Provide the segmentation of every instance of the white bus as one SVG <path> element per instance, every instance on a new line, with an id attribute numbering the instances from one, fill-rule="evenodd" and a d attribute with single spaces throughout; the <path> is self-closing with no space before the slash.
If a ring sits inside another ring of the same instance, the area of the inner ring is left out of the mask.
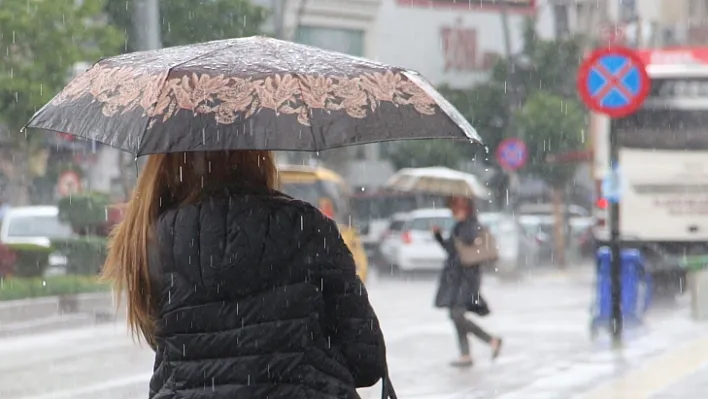
<path id="1" fill-rule="evenodd" d="M 607 118 L 596 114 L 592 115 L 594 174 L 597 198 L 593 215 L 595 219 L 594 236 L 599 245 L 605 245 L 609 237 L 607 203 L 601 196 L 601 182 L 609 170 L 609 137 L 610 123 L 618 134 L 619 158 L 623 189 L 619 215 L 621 235 L 627 246 L 641 249 L 646 257 L 658 288 L 665 293 L 675 294 L 683 289 L 683 274 L 676 266 L 676 255 L 708 253 L 708 48 L 677 48 L 676 49 L 638 51 L 647 65 L 647 71 L 652 81 L 652 92 L 640 110 L 628 117 L 611 121 Z"/>

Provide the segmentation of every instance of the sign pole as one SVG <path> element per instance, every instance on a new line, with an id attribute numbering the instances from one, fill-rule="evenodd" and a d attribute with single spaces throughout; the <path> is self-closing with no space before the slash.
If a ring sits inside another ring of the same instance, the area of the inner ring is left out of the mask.
<path id="1" fill-rule="evenodd" d="M 609 151 L 608 191 L 603 188 L 603 197 L 609 201 L 609 244 L 611 255 L 610 273 L 611 289 L 611 305 L 610 328 L 615 348 L 621 348 L 623 328 L 622 303 L 622 243 L 620 234 L 619 213 L 622 193 L 619 163 L 619 152 L 620 146 L 617 134 L 615 119 L 625 117 L 637 111 L 642 105 L 649 93 L 651 83 L 642 59 L 633 51 L 627 48 L 613 46 L 609 48 L 596 50 L 586 58 L 579 68 L 577 83 L 579 94 L 587 106 L 594 111 L 602 113 L 614 119 L 610 120 Z"/>
<path id="2" fill-rule="evenodd" d="M 611 302 L 612 316 L 611 328 L 614 347 L 621 347 L 622 343 L 623 320 L 621 307 L 622 289 L 621 278 L 622 272 L 620 227 L 619 223 L 620 197 L 613 201 L 609 201 L 609 220 L 611 263 Z M 619 164 L 619 144 L 614 121 L 610 120 L 609 145 L 609 172 L 613 173 L 618 170 Z"/>

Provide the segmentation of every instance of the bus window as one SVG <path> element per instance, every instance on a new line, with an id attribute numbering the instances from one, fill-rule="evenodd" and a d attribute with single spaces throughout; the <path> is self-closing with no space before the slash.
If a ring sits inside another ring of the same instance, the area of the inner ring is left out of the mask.
<path id="1" fill-rule="evenodd" d="M 323 180 L 304 181 L 282 183 L 281 186 L 282 191 L 291 197 L 305 201 L 315 206 L 326 215 L 341 224 L 348 224 L 350 215 L 348 200 L 345 192 L 339 188 L 337 183 Z"/>
<path id="2" fill-rule="evenodd" d="M 625 118 L 613 121 L 618 133 L 619 142 L 622 147 L 641 149 L 675 150 L 688 151 L 705 151 L 708 147 L 708 133 L 706 126 L 708 126 L 708 112 L 703 111 L 668 109 L 643 109 Z"/>

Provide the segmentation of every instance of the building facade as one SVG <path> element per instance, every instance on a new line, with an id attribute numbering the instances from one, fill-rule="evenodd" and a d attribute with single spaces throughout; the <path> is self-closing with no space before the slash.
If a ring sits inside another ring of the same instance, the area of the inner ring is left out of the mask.
<path id="1" fill-rule="evenodd" d="M 601 42 L 611 40 L 631 47 L 650 48 L 680 46 L 704 46 L 708 41 L 708 1 L 704 0 L 550 0 L 555 4 L 565 9 L 576 32 L 585 34 Z"/>
<path id="2" fill-rule="evenodd" d="M 545 39 L 553 37 L 555 24 L 551 6 L 544 0 L 488 0 L 459 2 L 448 0 L 382 0 L 377 20 L 374 46 L 372 50 L 373 58 L 383 62 L 412 69 L 418 71 L 436 86 L 443 85 L 458 89 L 468 88 L 486 79 L 497 58 L 517 54 L 521 50 L 524 19 L 536 16 L 538 34 Z M 506 14 L 506 30 L 504 14 Z"/>

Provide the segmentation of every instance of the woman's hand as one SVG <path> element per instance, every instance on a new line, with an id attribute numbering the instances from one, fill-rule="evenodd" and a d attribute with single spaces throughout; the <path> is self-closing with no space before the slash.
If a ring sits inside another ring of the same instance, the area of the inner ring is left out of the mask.
<path id="1" fill-rule="evenodd" d="M 433 226 L 431 230 L 432 230 L 433 234 L 436 235 L 441 234 L 441 230 L 439 226 Z"/>

